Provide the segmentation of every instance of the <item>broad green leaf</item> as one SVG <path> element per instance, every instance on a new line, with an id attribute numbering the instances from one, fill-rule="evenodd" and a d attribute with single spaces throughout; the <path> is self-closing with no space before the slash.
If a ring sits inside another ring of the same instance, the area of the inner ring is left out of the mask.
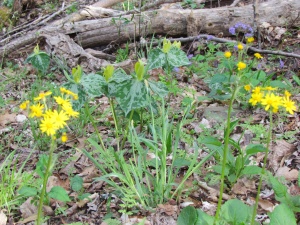
<path id="1" fill-rule="evenodd" d="M 166 61 L 166 57 L 164 53 L 159 49 L 153 49 L 150 53 L 148 57 L 147 69 L 150 70 L 157 68 L 162 68 L 164 64 L 165 66 Z"/>
<path id="2" fill-rule="evenodd" d="M 183 208 L 180 213 L 177 220 L 177 225 L 195 225 L 197 222 L 198 218 L 198 214 L 196 209 L 192 206 L 188 206 L 184 208 Z"/>
<path id="3" fill-rule="evenodd" d="M 222 219 L 226 221 L 229 224 L 247 224 L 248 221 L 251 217 L 251 207 L 245 204 L 241 201 L 237 199 L 231 199 L 224 203 L 221 208 L 221 212 L 220 214 Z"/>
<path id="4" fill-rule="evenodd" d="M 52 188 L 49 193 L 48 192 L 49 197 L 60 201 L 65 202 L 71 201 L 65 189 L 59 186 L 56 186 L 52 187 Z"/>
<path id="5" fill-rule="evenodd" d="M 211 168 L 216 172 L 216 173 L 221 174 L 222 170 L 222 166 L 220 165 L 216 165 Z M 225 175 L 226 177 L 229 173 L 230 169 L 227 165 L 225 168 Z"/>
<path id="6" fill-rule="evenodd" d="M 252 175 L 261 174 L 262 167 L 261 169 L 260 167 L 253 165 L 249 165 L 251 166 L 245 166 L 241 173 L 243 175 Z"/>
<path id="7" fill-rule="evenodd" d="M 211 137 L 205 137 L 202 141 L 202 143 L 206 145 L 208 144 L 210 145 L 221 146 L 222 144 L 217 138 Z"/>
<path id="8" fill-rule="evenodd" d="M 197 211 L 198 215 L 198 217 L 196 225 L 213 225 L 214 221 L 214 217 L 209 215 L 202 211 L 203 210 L 198 209 Z"/>
<path id="9" fill-rule="evenodd" d="M 188 166 L 192 163 L 190 161 L 183 158 L 176 158 L 173 163 L 174 167 L 181 167 Z"/>
<path id="10" fill-rule="evenodd" d="M 266 152 L 267 149 L 262 145 L 260 144 L 249 144 L 246 148 L 245 150 L 247 155 L 251 155 L 255 154 L 259 152 Z"/>
<path id="11" fill-rule="evenodd" d="M 25 61 L 25 63 L 29 62 L 30 63 L 39 71 L 42 71 L 40 72 L 45 73 L 47 70 L 50 64 L 50 57 L 47 53 L 43 52 L 40 52 L 36 54 L 34 53 L 29 56 L 28 57 Z"/>
<path id="12" fill-rule="evenodd" d="M 268 214 L 270 218 L 270 225 L 294 225 L 298 224 L 296 222 L 295 216 L 293 212 L 288 206 L 284 204 L 279 204 L 281 205 L 276 206 L 274 210 L 270 213 L 268 213 Z"/>
<path id="13" fill-rule="evenodd" d="M 147 93 L 144 81 L 139 81 L 135 79 L 130 79 L 132 80 L 126 80 L 123 82 L 116 85 L 115 86 L 115 94 L 114 92 L 117 101 L 122 109 L 126 115 L 131 111 L 135 109 L 138 109 L 146 106 L 149 104 L 147 100 Z"/>
<path id="14" fill-rule="evenodd" d="M 284 83 L 282 81 L 276 80 L 272 80 L 269 85 L 272 87 L 276 87 L 284 89 L 288 89 L 288 86 Z"/>
<path id="15" fill-rule="evenodd" d="M 162 98 L 163 98 L 168 95 L 168 88 L 161 82 L 157 82 L 148 80 L 149 86 L 152 91 L 156 94 L 160 96 Z"/>
<path id="16" fill-rule="evenodd" d="M 295 75 L 293 75 L 293 78 L 296 83 L 300 86 L 300 81 L 299 77 L 298 77 Z"/>
<path id="17" fill-rule="evenodd" d="M 71 179 L 70 183 L 72 190 L 76 192 L 80 191 L 83 186 L 83 178 L 77 175 L 72 178 Z"/>
<path id="18" fill-rule="evenodd" d="M 85 91 L 90 97 L 98 97 L 102 95 L 103 95 L 103 93 L 107 92 L 107 82 L 106 82 L 104 77 L 100 75 L 96 74 L 89 74 L 81 77 L 81 84 L 82 84 Z"/>
<path id="19" fill-rule="evenodd" d="M 178 67 L 182 66 L 189 65 L 191 64 L 184 51 L 175 47 L 172 47 L 168 53 L 167 54 L 167 58 L 168 62 L 172 68 L 174 67 Z"/>
<path id="20" fill-rule="evenodd" d="M 288 192 L 287 191 L 287 187 L 283 184 L 278 181 L 278 179 L 271 175 L 269 175 L 269 179 L 271 183 L 271 184 L 276 196 L 277 197 L 281 198 L 287 196 Z"/>
<path id="21" fill-rule="evenodd" d="M 37 194 L 37 189 L 32 187 L 25 186 L 21 188 L 18 192 L 19 194 L 25 196 L 25 197 L 29 197 L 36 196 Z"/>
<path id="22" fill-rule="evenodd" d="M 36 169 L 35 170 L 40 177 L 43 178 L 44 178 L 44 174 L 46 170 L 46 166 L 48 162 L 49 157 L 45 154 L 41 154 L 43 155 L 40 155 L 39 160 L 36 165 Z"/>
<path id="23" fill-rule="evenodd" d="M 74 83 L 68 82 L 63 85 L 66 89 L 67 89 L 78 95 L 78 100 L 72 100 L 72 106 L 73 110 L 78 111 L 80 111 L 81 107 L 84 105 L 87 100 L 87 95 L 82 86 L 79 85 Z"/>
<path id="24" fill-rule="evenodd" d="M 120 83 L 124 83 L 124 82 L 132 79 L 132 77 L 127 75 L 122 69 L 117 69 L 114 73 L 112 78 L 110 80 L 108 84 L 108 90 L 107 97 L 115 97 L 117 94 L 118 90 L 118 86 L 123 85 Z"/>

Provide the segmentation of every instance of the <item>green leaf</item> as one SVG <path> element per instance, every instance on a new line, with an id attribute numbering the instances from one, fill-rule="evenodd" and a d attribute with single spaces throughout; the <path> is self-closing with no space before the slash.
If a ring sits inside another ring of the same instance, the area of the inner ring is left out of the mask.
<path id="1" fill-rule="evenodd" d="M 198 219 L 196 225 L 213 225 L 214 221 L 214 217 L 209 215 L 202 211 L 203 210 L 198 209 L 197 211 L 198 215 Z"/>
<path id="2" fill-rule="evenodd" d="M 288 89 L 288 86 L 281 81 L 277 80 L 272 80 L 269 85 L 272 87 L 276 87 L 284 89 Z"/>
<path id="3" fill-rule="evenodd" d="M 178 225 L 194 225 L 196 224 L 198 219 L 198 215 L 197 211 L 194 207 L 190 206 L 186 206 L 188 207 L 183 208 L 180 213 L 178 217 L 177 224 Z"/>
<path id="4" fill-rule="evenodd" d="M 36 165 L 36 169 L 35 170 L 40 177 L 43 178 L 44 178 L 44 174 L 46 169 L 46 166 L 48 162 L 49 157 L 47 155 L 43 154 L 41 156 L 40 154 L 39 160 Z"/>
<path id="5" fill-rule="evenodd" d="M 262 167 L 261 169 L 260 167 L 253 165 L 249 166 L 245 166 L 241 173 L 243 175 L 252 175 L 261 174 Z"/>
<path id="6" fill-rule="evenodd" d="M 79 65 L 77 65 L 77 67 L 72 68 L 72 74 L 74 82 L 78 84 L 80 83 L 83 72 L 81 66 Z"/>
<path id="7" fill-rule="evenodd" d="M 37 196 L 37 189 L 32 187 L 25 186 L 21 188 L 18 192 L 19 194 L 24 196 L 27 197 Z"/>
<path id="8" fill-rule="evenodd" d="M 29 62 L 30 63 L 34 66 L 34 68 L 43 73 L 45 73 L 47 70 L 50 64 L 50 57 L 47 53 L 43 52 L 38 52 L 37 54 L 35 53 L 31 54 L 25 61 L 25 63 Z"/>
<path id="9" fill-rule="evenodd" d="M 276 206 L 272 213 L 268 213 L 268 214 L 270 218 L 270 225 L 294 225 L 298 224 L 296 222 L 295 216 L 291 209 L 286 205 L 285 204 L 281 204 L 277 206 Z"/>
<path id="10" fill-rule="evenodd" d="M 59 186 L 56 186 L 52 187 L 52 188 L 49 193 L 48 192 L 49 197 L 60 201 L 65 202 L 71 201 L 65 189 Z"/>
<path id="11" fill-rule="evenodd" d="M 230 224 L 247 224 L 247 223 L 251 216 L 251 208 L 247 205 L 242 202 L 242 201 L 235 199 L 231 199 L 224 203 L 221 208 L 221 212 L 220 214 L 223 220 Z"/>
<path id="12" fill-rule="evenodd" d="M 276 197 L 283 198 L 281 197 L 286 197 L 288 193 L 287 191 L 287 187 L 283 184 L 278 181 L 278 179 L 271 175 L 269 175 L 269 179 L 271 183 L 273 189 L 275 193 Z"/>
<path id="13" fill-rule="evenodd" d="M 67 89 L 78 95 L 78 100 L 72 100 L 72 104 L 73 110 L 78 111 L 80 111 L 81 107 L 84 105 L 87 100 L 87 95 L 83 88 L 83 87 L 78 84 L 73 83 L 69 82 L 68 82 L 63 85 L 66 89 Z"/>
<path id="14" fill-rule="evenodd" d="M 262 152 L 266 152 L 267 150 L 263 145 L 259 144 L 249 144 L 246 148 L 245 150 L 247 155 L 249 156 L 250 155 L 257 154 L 255 153 Z"/>
<path id="15" fill-rule="evenodd" d="M 294 75 L 293 74 L 293 78 L 296 83 L 300 86 L 300 80 L 298 76 Z"/>
<path id="16" fill-rule="evenodd" d="M 174 167 L 178 167 L 178 168 L 186 166 L 188 166 L 192 163 L 190 161 L 183 158 L 176 158 L 173 163 Z"/>
<path id="17" fill-rule="evenodd" d="M 107 82 L 106 82 L 104 77 L 96 74 L 90 74 L 83 76 L 81 79 L 81 84 L 82 84 L 85 91 L 90 97 L 99 97 L 99 96 L 103 95 L 103 93 L 107 92 Z"/>
<path id="18" fill-rule="evenodd" d="M 144 63 L 140 60 L 139 59 L 137 63 L 135 63 L 135 72 L 138 80 L 141 81 L 143 80 L 144 74 L 145 72 Z"/>
<path id="19" fill-rule="evenodd" d="M 130 79 L 132 80 L 126 80 L 123 82 L 115 85 L 115 94 L 114 92 L 117 101 L 122 109 L 126 115 L 131 111 L 135 109 L 138 109 L 146 106 L 149 104 L 147 100 L 147 92 L 144 81 L 139 81 L 135 79 Z"/>
<path id="20" fill-rule="evenodd" d="M 89 197 L 91 194 L 89 193 L 85 193 L 79 196 L 78 197 L 79 200 L 82 200 Z"/>
<path id="21" fill-rule="evenodd" d="M 184 51 L 175 47 L 172 47 L 168 53 L 167 54 L 167 58 L 168 62 L 171 66 L 172 67 L 178 67 L 182 66 L 189 65 L 191 64 Z"/>
<path id="22" fill-rule="evenodd" d="M 75 176 L 71 179 L 70 183 L 72 190 L 76 192 L 80 191 L 83 186 L 83 181 L 82 177 L 81 177 L 77 175 Z"/>
<path id="23" fill-rule="evenodd" d="M 110 79 L 113 75 L 114 71 L 114 67 L 112 65 L 108 65 L 104 70 L 103 75 L 105 79 L 106 82 L 109 82 Z"/>
<path id="24" fill-rule="evenodd" d="M 164 53 L 159 49 L 153 49 L 150 53 L 148 57 L 147 70 L 151 70 L 157 68 L 161 68 L 164 66 L 166 62 L 166 58 Z"/>
<path id="25" fill-rule="evenodd" d="M 168 91 L 169 92 L 167 87 L 166 86 L 166 85 L 161 82 L 157 82 L 148 80 L 149 86 L 151 90 L 162 98 L 163 98 L 168 95 Z"/>

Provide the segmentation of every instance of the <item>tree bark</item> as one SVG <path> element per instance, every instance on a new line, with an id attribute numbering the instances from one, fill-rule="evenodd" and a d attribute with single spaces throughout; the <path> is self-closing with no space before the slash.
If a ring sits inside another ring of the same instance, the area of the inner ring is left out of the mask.
<path id="1" fill-rule="evenodd" d="M 112 43 L 120 43 L 135 39 L 141 36 L 145 36 L 153 34 L 159 34 L 169 36 L 185 36 L 196 35 L 200 33 L 206 33 L 216 35 L 222 32 L 225 36 L 229 35 L 228 28 L 238 22 L 242 22 L 247 24 L 253 26 L 253 9 L 252 5 L 247 5 L 243 7 L 225 7 L 210 9 L 186 10 L 159 10 L 143 12 L 144 13 L 111 18 L 102 18 L 75 22 L 59 23 L 55 22 L 41 29 L 29 32 L 25 35 L 7 43 L 0 41 L 0 57 L 4 56 L 25 47 L 26 45 L 36 43 L 39 37 L 46 35 L 52 35 L 58 33 L 69 35 L 78 44 L 84 48 L 106 45 Z M 268 22 L 273 26 L 286 26 L 291 25 L 296 26 L 300 26 L 299 12 L 300 4 L 300 0 L 270 0 L 270 1 L 258 4 L 257 13 L 257 19 L 258 25 L 264 22 Z"/>

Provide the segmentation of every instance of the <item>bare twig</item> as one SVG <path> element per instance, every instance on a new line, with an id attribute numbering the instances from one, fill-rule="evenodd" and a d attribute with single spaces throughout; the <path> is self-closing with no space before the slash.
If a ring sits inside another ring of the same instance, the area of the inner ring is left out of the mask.
<path id="1" fill-rule="evenodd" d="M 258 23 L 258 0 L 253 0 L 253 5 L 254 21 L 254 32 L 256 29 L 257 33 L 258 43 L 258 48 L 261 49 L 261 38 L 260 27 Z"/>

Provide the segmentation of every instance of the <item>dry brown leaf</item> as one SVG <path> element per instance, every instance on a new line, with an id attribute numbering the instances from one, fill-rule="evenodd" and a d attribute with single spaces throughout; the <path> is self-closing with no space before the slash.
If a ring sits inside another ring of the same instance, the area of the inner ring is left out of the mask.
<path id="1" fill-rule="evenodd" d="M 275 171 L 277 171 L 279 167 L 283 164 L 284 160 L 296 150 L 296 146 L 292 145 L 294 144 L 289 144 L 289 143 L 283 140 L 277 140 L 272 146 L 272 151 L 270 155 L 269 156 L 269 166 Z"/>
<path id="2" fill-rule="evenodd" d="M 235 194 L 243 195 L 247 195 L 247 193 L 252 192 L 254 190 L 256 190 L 255 181 L 248 179 L 245 177 L 243 178 L 238 180 L 234 185 L 232 189 L 232 192 Z"/>
<path id="3" fill-rule="evenodd" d="M 7 221 L 7 217 L 1 209 L 0 214 L 0 225 L 6 225 Z"/>
<path id="4" fill-rule="evenodd" d="M 20 210 L 22 214 L 22 218 L 26 219 L 27 218 L 37 214 L 37 206 L 35 206 L 35 205 L 31 203 L 32 199 L 32 197 L 28 198 L 20 207 Z"/>
<path id="5" fill-rule="evenodd" d="M 164 204 L 159 204 L 158 207 L 159 211 L 164 212 L 166 215 L 171 216 L 177 215 L 178 211 L 178 206 L 176 205 L 172 205 L 168 203 Z"/>
<path id="6" fill-rule="evenodd" d="M 275 207 L 273 203 L 268 200 L 259 199 L 259 202 L 258 203 L 261 208 L 266 211 L 271 212 L 273 211 L 274 207 Z"/>
<path id="7" fill-rule="evenodd" d="M 3 127 L 7 124 L 8 124 L 12 122 L 16 122 L 16 114 L 14 113 L 10 113 L 12 114 L 5 114 L 0 116 L 0 128 L 1 126 Z"/>
<path id="8" fill-rule="evenodd" d="M 298 170 L 294 169 L 290 169 L 289 167 L 283 166 L 285 167 L 281 167 L 277 170 L 276 175 L 278 177 L 283 176 L 286 180 L 291 181 L 297 180 L 298 178 L 298 174 L 299 174 Z"/>

